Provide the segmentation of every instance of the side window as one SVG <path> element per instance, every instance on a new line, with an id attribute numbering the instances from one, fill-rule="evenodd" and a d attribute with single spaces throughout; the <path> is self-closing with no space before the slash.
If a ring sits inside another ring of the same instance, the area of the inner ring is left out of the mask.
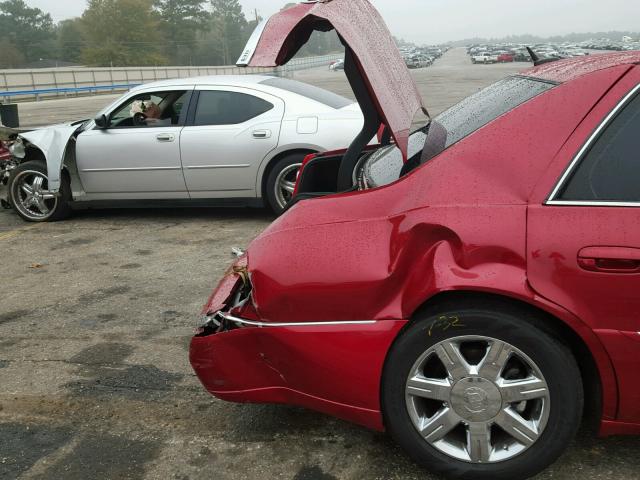
<path id="1" fill-rule="evenodd" d="M 263 114 L 274 108 L 274 105 L 264 100 L 251 95 L 241 93 L 224 91 L 200 91 L 198 104 L 195 114 L 194 125 L 198 126 L 207 125 L 229 125 L 242 123 Z"/>
<path id="2" fill-rule="evenodd" d="M 640 93 L 624 107 L 600 135 L 582 159 L 560 196 L 561 200 L 593 201 L 640 202 Z"/>
<path id="3" fill-rule="evenodd" d="M 147 93 L 143 93 L 130 98 L 112 112 L 109 119 L 110 123 L 110 128 L 153 127 L 163 127 L 180 125 L 184 115 L 182 115 L 185 104 L 189 97 L 189 93 L 185 91 L 162 91 L 164 92 Z"/>

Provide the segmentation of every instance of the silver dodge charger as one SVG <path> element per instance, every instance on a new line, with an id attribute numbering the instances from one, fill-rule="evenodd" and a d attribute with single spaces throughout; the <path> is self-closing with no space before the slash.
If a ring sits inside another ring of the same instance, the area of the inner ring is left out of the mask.
<path id="1" fill-rule="evenodd" d="M 169 201 L 194 205 L 265 205 L 280 213 L 291 198 L 298 169 L 307 154 L 345 148 L 362 127 L 362 114 L 357 104 L 343 97 L 313 86 L 280 77 L 243 75 L 202 77 L 163 81 L 136 87 L 96 115 L 95 119 L 48 127 L 18 134 L 10 148 L 12 159 L 5 163 L 0 178 L 6 180 L 8 204 L 24 219 L 30 221 L 50 221 L 64 219 L 74 208 L 85 206 L 137 206 Z"/>

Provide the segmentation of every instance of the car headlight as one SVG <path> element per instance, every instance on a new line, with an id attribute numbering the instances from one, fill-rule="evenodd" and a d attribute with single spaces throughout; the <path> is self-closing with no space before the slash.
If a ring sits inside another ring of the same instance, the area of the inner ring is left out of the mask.
<path id="1" fill-rule="evenodd" d="M 18 139 L 8 147 L 8 149 L 12 155 L 12 156 L 16 158 L 21 159 L 25 158 L 26 154 L 25 148 L 23 143 L 21 139 Z"/>

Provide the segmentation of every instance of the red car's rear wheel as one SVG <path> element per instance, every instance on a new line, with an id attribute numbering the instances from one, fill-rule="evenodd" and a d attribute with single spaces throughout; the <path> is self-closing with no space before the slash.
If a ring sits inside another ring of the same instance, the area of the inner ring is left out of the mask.
<path id="1" fill-rule="evenodd" d="M 569 443 L 580 423 L 583 405 L 583 392 L 580 372 L 570 351 L 554 337 L 535 325 L 543 325 L 527 310 L 501 306 L 466 305 L 427 315 L 413 323 L 396 342 L 390 351 L 383 377 L 382 403 L 386 427 L 394 438 L 413 457 L 427 468 L 454 478 L 469 479 L 523 479 L 534 475 L 556 460 Z"/>

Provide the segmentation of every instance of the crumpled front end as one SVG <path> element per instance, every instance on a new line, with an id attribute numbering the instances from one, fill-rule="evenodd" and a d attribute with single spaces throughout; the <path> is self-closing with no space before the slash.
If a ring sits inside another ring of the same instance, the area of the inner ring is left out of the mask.
<path id="1" fill-rule="evenodd" d="M 49 190 L 54 193 L 59 191 L 61 182 L 61 174 L 68 146 L 72 138 L 82 127 L 82 123 L 76 123 L 72 124 L 62 124 L 35 130 L 27 133 L 20 134 L 19 138 L 38 148 L 42 153 L 46 159 Z"/>
<path id="2" fill-rule="evenodd" d="M 204 323 L 192 340 L 190 348 L 190 361 L 198 377 L 208 391 L 218 398 L 229 401 L 259 403 L 285 403 L 309 408 L 378 430 L 383 429 L 379 400 L 380 376 L 387 351 L 405 322 L 401 320 L 380 322 L 369 320 L 346 322 L 272 322 L 259 316 L 252 299 L 251 271 L 246 256 L 238 260 L 227 272 L 210 298 L 204 310 Z"/>

